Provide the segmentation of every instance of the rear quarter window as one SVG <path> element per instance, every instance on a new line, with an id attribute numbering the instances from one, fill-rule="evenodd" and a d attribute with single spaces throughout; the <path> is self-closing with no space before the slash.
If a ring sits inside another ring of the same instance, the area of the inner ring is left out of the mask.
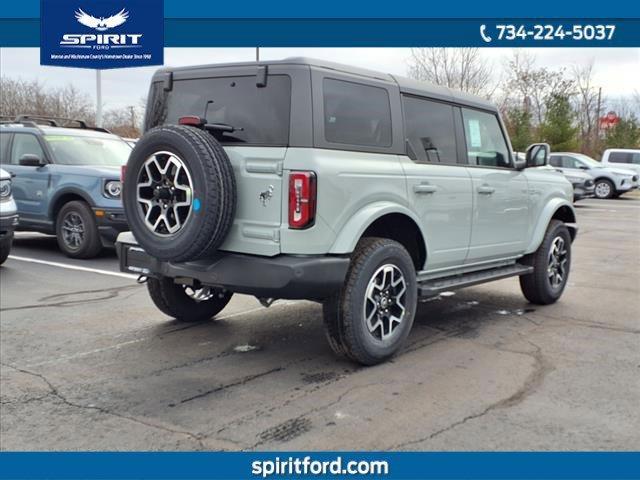
<path id="1" fill-rule="evenodd" d="M 340 80 L 324 78 L 323 85 L 324 132 L 326 142 L 359 146 L 390 147 L 392 142 L 391 113 L 389 95 L 386 89 L 378 87 Z"/>

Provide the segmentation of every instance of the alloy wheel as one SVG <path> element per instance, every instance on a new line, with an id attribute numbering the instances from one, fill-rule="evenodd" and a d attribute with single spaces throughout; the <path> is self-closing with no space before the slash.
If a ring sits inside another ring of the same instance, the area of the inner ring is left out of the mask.
<path id="1" fill-rule="evenodd" d="M 184 290 L 188 297 L 195 301 L 197 303 L 207 301 L 213 298 L 216 293 L 212 287 L 204 286 L 206 287 L 196 288 L 187 285 L 183 286 Z M 223 295 L 219 295 L 220 297 Z"/>
<path id="2" fill-rule="evenodd" d="M 608 198 L 611 194 L 611 187 L 609 183 L 605 182 L 598 182 L 596 185 L 595 190 L 596 196 L 599 198 Z"/>
<path id="3" fill-rule="evenodd" d="M 562 237 L 558 236 L 553 239 L 549 252 L 547 273 L 549 282 L 552 288 L 557 289 L 562 286 L 565 280 L 567 271 L 568 253 L 565 241 Z"/>
<path id="4" fill-rule="evenodd" d="M 69 211 L 64 217 L 62 221 L 62 235 L 65 245 L 72 250 L 78 250 L 84 242 L 85 236 L 85 225 L 80 214 L 74 211 Z"/>
<path id="5" fill-rule="evenodd" d="M 160 151 L 154 153 L 146 159 L 138 175 L 136 188 L 138 205 L 143 216 L 146 227 L 155 234 L 161 236 L 168 236 L 176 234 L 183 228 L 192 212 L 193 188 L 191 177 L 183 160 L 175 154 L 165 151 Z"/>
<path id="6" fill-rule="evenodd" d="M 394 334 L 404 319 L 407 287 L 404 275 L 398 267 L 392 264 L 386 264 L 377 269 L 369 282 L 366 291 L 364 305 L 364 318 L 368 331 L 375 339 L 386 343 Z"/>

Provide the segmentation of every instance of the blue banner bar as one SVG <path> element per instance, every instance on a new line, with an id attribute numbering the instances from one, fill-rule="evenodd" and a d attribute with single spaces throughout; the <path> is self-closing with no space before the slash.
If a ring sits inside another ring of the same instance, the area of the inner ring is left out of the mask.
<path id="1" fill-rule="evenodd" d="M 572 18 L 578 13 L 584 18 L 640 18 L 640 1 L 597 2 L 593 0 L 540 0 L 533 2 L 517 1 L 479 2 L 475 1 L 461 2 L 431 2 L 416 0 L 411 0 L 400 3 L 377 0 L 325 0 L 321 2 L 304 2 L 296 0 L 265 1 L 261 0 L 247 0 L 240 2 L 200 0 L 164 0 L 165 18 L 256 18 L 335 18 L 441 18 L 445 19 L 472 18 L 528 18 L 536 14 L 546 14 L 554 18 Z M 0 3 L 0 18 L 40 18 L 40 0 L 22 0 L 18 2 L 3 0 Z"/>
<path id="2" fill-rule="evenodd" d="M 596 20 L 510 19 L 488 20 L 475 19 L 459 20 L 411 19 L 345 19 L 339 20 L 323 19 L 265 19 L 261 20 L 243 19 L 228 20 L 222 19 L 194 19 L 188 20 L 166 19 L 165 24 L 165 47 L 287 47 L 291 46 L 362 47 L 472 46 L 487 47 L 640 47 L 640 19 L 614 20 Z M 0 20 L 0 47 L 40 47 L 40 21 L 32 19 Z"/>
<path id="3" fill-rule="evenodd" d="M 311 478 L 344 478 L 358 475 L 296 475 L 271 473 L 271 466 L 257 474 L 259 462 L 285 461 L 308 458 L 307 463 L 340 460 L 343 467 L 350 461 L 388 461 L 388 474 L 367 475 L 371 478 L 406 479 L 505 479 L 580 479 L 584 480 L 607 479 L 636 479 L 640 477 L 640 453 L 503 453 L 494 452 L 480 453 L 420 453 L 416 452 L 376 453 L 337 452 L 221 453 L 197 453 L 177 452 L 155 453 L 0 453 L 0 480 L 61 479 L 196 479 L 287 478 L 307 476 Z"/>

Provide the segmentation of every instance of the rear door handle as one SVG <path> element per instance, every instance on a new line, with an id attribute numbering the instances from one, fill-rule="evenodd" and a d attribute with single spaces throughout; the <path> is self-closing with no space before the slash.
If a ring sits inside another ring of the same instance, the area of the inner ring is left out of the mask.
<path id="1" fill-rule="evenodd" d="M 488 185 L 481 185 L 483 186 L 478 187 L 477 191 L 481 194 L 488 195 L 492 194 L 495 192 L 495 188 Z"/>
<path id="2" fill-rule="evenodd" d="M 439 188 L 435 185 L 424 183 L 425 184 L 414 185 L 413 188 L 414 193 L 419 194 L 431 194 L 435 193 L 438 189 Z"/>

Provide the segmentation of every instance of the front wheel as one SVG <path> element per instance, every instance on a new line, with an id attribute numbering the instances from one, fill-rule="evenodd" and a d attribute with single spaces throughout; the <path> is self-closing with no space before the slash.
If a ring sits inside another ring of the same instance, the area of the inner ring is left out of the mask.
<path id="1" fill-rule="evenodd" d="M 385 361 L 398 351 L 411 330 L 417 305 L 417 292 L 415 268 L 412 259 L 405 248 L 397 242 L 387 239 L 370 237 L 360 241 L 353 255 L 345 283 L 341 291 L 325 301 L 323 309 L 326 333 L 332 349 L 338 354 L 365 365 L 373 365 Z"/>
<path id="2" fill-rule="evenodd" d="M 212 318 L 223 310 L 229 302 L 233 294 L 225 290 L 207 286 L 196 288 L 175 283 L 173 279 L 164 277 L 159 279 L 149 277 L 147 281 L 147 286 L 150 297 L 158 309 L 169 316 L 183 322 L 202 322 Z"/>
<path id="3" fill-rule="evenodd" d="M 521 290 L 526 298 L 532 303 L 543 305 L 554 303 L 559 299 L 563 292 L 568 280 L 571 262 L 571 237 L 568 229 L 565 224 L 557 220 L 551 220 L 542 242 L 537 251 L 523 259 L 523 263 L 534 267 L 533 273 L 521 276 L 520 281 Z"/>
<path id="4" fill-rule="evenodd" d="M 615 188 L 613 184 L 610 180 L 604 179 L 600 179 L 596 181 L 595 188 L 595 194 L 596 198 L 603 199 L 608 199 L 612 198 L 615 194 Z"/>
<path id="5" fill-rule="evenodd" d="M 71 201 L 64 205 L 60 210 L 57 216 L 56 227 L 56 235 L 59 247 L 66 255 L 72 258 L 80 258 L 85 259 L 94 257 L 101 251 L 102 247 L 96 221 L 93 213 L 89 205 L 81 201 Z"/>

